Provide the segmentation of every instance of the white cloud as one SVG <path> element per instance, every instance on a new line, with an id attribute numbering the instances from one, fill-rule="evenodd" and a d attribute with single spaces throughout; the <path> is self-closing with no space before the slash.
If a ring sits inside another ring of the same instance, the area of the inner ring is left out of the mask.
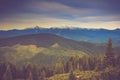
<path id="1" fill-rule="evenodd" d="M 99 28 L 110 29 L 110 30 L 118 28 L 120 28 L 119 23 L 120 25 L 120 21 L 109 21 L 105 22 L 103 21 L 89 22 L 82 22 L 73 20 L 61 19 L 51 17 L 47 17 L 39 18 L 39 17 L 35 19 L 30 18 L 32 19 L 26 19 L 28 18 L 24 19 L 25 18 L 21 19 L 11 19 L 11 21 L 13 21 L 12 23 L 10 22 L 2 23 L 0 26 L 3 26 L 3 29 L 7 29 L 5 28 L 6 26 L 8 30 L 9 29 L 14 28 L 21 29 L 26 28 L 33 27 L 37 25 L 44 28 L 58 27 L 59 28 L 71 27 L 72 28 L 76 27 L 81 28 L 96 28 L 94 29 Z M 14 22 L 15 20 L 17 22 Z"/>

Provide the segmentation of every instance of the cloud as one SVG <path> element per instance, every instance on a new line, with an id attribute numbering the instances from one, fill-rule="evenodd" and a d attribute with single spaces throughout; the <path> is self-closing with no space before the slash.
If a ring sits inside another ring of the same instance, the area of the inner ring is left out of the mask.
<path id="1" fill-rule="evenodd" d="M 79 9 L 78 9 L 68 6 L 58 3 L 54 2 L 37 2 L 39 3 L 35 3 L 34 6 L 29 6 L 29 10 L 32 10 L 31 13 L 37 13 L 51 16 L 58 16 L 62 17 L 60 15 L 68 14 L 72 16 L 77 15 L 81 15 L 82 16 L 86 14 L 87 15 L 93 13 L 92 11 L 96 12 L 94 11 L 96 10 L 88 9 L 81 9 L 83 8 Z"/>
<path id="2" fill-rule="evenodd" d="M 108 15 L 104 16 L 89 16 L 83 17 L 80 19 L 79 18 L 75 20 L 80 20 L 82 19 L 83 21 L 87 21 L 90 22 L 88 21 L 93 22 L 96 21 L 94 22 L 98 21 L 102 21 L 106 22 L 113 21 L 119 21 L 120 19 L 120 15 Z"/>
<path id="3" fill-rule="evenodd" d="M 33 17 L 32 19 L 32 17 L 28 19 L 28 18 L 15 19 L 15 18 L 12 19 L 8 19 L 8 20 L 8 22 L 2 23 L 1 22 L 0 26 L 4 26 L 0 29 L 14 29 L 12 28 L 17 29 L 15 28 L 20 29 L 21 29 L 33 27 L 37 25 L 38 26 L 45 28 L 50 28 L 52 27 L 57 28 L 55 27 L 60 28 L 65 28 L 69 27 L 74 28 L 78 27 L 79 28 L 98 28 L 111 29 L 109 30 L 113 29 L 120 28 L 119 25 L 120 21 L 98 21 L 84 22 L 77 20 L 62 19 L 50 17 L 46 17 L 44 16 L 40 18 L 36 16 L 37 17 Z M 9 21 L 10 20 L 12 21 L 10 23 Z M 5 28 L 6 27 L 8 28 Z"/>
<path id="4" fill-rule="evenodd" d="M 42 27 L 63 27 L 70 26 L 74 27 L 91 28 L 104 28 L 109 29 L 119 28 L 120 18 L 120 9 L 119 11 L 120 6 L 120 4 L 119 6 L 120 1 L 110 0 L 68 0 L 70 1 L 62 0 L 23 0 L 0 0 L 0 29 L 10 29 L 17 28 L 21 29 L 23 28 L 27 28 L 38 25 Z"/>
<path id="5" fill-rule="evenodd" d="M 86 9 L 80 8 L 79 9 L 77 8 L 71 7 L 66 5 L 60 4 L 62 3 L 50 2 L 46 2 L 42 1 L 44 2 L 34 2 L 32 5 L 31 3 L 26 6 L 24 10 L 26 10 L 26 12 L 17 13 L 17 15 L 11 16 L 9 17 L 11 18 L 16 17 L 14 18 L 23 17 L 27 17 L 27 18 L 31 17 L 31 16 L 34 17 L 37 15 L 38 18 L 38 14 L 40 19 L 42 16 L 53 17 L 65 19 L 74 19 L 80 17 L 78 18 L 89 16 L 94 16 L 92 15 L 96 16 L 101 14 L 102 13 L 98 11 L 100 10 L 93 9 L 89 9 L 85 8 Z M 4 20 L 6 19 L 6 17 L 3 19 L 1 20 Z M 29 17 L 29 13 L 30 15 Z"/>
<path id="6" fill-rule="evenodd" d="M 80 9 L 78 8 L 84 8 L 97 9 L 102 10 L 104 13 L 104 11 L 107 12 L 111 13 L 109 12 L 114 13 L 116 10 L 118 14 L 119 11 L 120 13 L 119 9 L 120 7 L 119 3 L 120 5 L 120 1 L 118 0 L 71 0 L 67 1 L 63 0 L 51 0 L 53 1 L 64 4 L 65 5 L 66 5 Z"/>

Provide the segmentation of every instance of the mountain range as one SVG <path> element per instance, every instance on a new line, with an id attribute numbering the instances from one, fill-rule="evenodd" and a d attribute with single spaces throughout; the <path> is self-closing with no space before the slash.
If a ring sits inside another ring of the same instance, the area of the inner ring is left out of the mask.
<path id="1" fill-rule="evenodd" d="M 118 45 L 120 41 L 120 35 L 119 37 L 120 33 L 120 29 L 111 30 L 101 29 L 90 29 L 74 28 L 73 29 L 67 28 L 61 28 L 63 29 L 57 28 L 39 28 L 38 26 L 34 28 L 30 28 L 21 30 L 15 30 L 17 29 L 11 30 L 6 30 L 8 31 L 1 30 L 0 33 L 0 38 L 3 38 L 12 37 L 26 35 L 32 34 L 47 33 L 53 34 L 66 38 L 71 39 L 77 41 L 83 41 L 95 43 L 106 43 L 106 42 L 110 36 L 113 40 L 113 43 L 116 45 Z"/>
<path id="2" fill-rule="evenodd" d="M 78 29 L 46 29 L 36 28 L 34 29 L 16 30 L 5 31 L 0 31 L 0 33 L 2 32 L 3 35 L 1 36 L 0 34 L 0 61 L 9 61 L 16 64 L 24 64 L 28 63 L 44 65 L 53 64 L 62 60 L 63 61 L 67 60 L 72 56 L 76 56 L 76 55 L 81 57 L 87 55 L 102 55 L 104 54 L 106 50 L 106 46 L 107 40 L 105 40 L 103 39 L 108 39 L 108 37 L 106 37 L 105 36 L 111 35 L 112 34 L 114 40 L 115 41 L 119 42 L 119 35 L 115 35 L 118 34 L 119 34 L 119 30 L 120 29 L 111 31 L 107 30 L 96 30 Z M 114 52 L 118 54 L 119 54 L 120 50 L 119 44 L 116 45 L 114 47 Z M 92 40 L 93 41 L 86 41 L 82 39 L 85 39 L 81 36 L 83 36 Z M 96 32 L 101 34 L 99 35 L 102 36 L 101 38 L 97 33 L 93 35 L 97 37 L 95 37 L 91 36 L 91 37 L 89 36 Z M 97 38 L 99 39 L 100 37 L 101 39 L 98 42 Z M 75 36 L 77 37 L 75 41 Z M 105 37 L 106 38 L 103 38 L 102 39 L 103 36 Z M 83 31 L 84 33 L 84 34 L 82 33 Z M 110 34 L 108 33 L 112 33 Z M 104 35 L 102 34 L 106 34 Z M 11 34 L 8 34 L 9 33 Z M 3 36 L 4 35 L 6 36 Z"/>
<path id="3" fill-rule="evenodd" d="M 18 44 L 25 45 L 36 45 L 38 47 L 43 47 L 48 48 L 54 45 L 54 44 L 58 44 L 58 45 L 68 49 L 77 50 L 78 50 L 88 53 L 97 54 L 98 52 L 98 54 L 102 52 L 105 46 L 103 45 L 95 44 L 88 42 L 81 41 L 77 41 L 61 37 L 57 35 L 45 33 L 41 33 L 39 34 L 35 34 L 27 35 L 12 37 L 0 39 L 0 47 L 9 46 L 13 46 Z"/>

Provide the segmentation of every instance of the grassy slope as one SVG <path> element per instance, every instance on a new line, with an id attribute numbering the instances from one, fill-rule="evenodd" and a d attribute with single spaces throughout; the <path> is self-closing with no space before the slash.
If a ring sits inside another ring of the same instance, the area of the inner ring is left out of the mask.
<path id="1" fill-rule="evenodd" d="M 52 34 L 42 33 L 40 34 L 35 34 L 29 35 L 19 36 L 13 37 L 2 39 L 0 39 L 0 47 L 9 46 L 13 46 L 17 44 L 28 45 L 35 45 L 40 47 L 44 47 L 47 48 L 55 44 L 56 43 L 57 43 L 61 46 L 66 48 L 69 49 L 79 50 L 84 52 L 87 53 L 95 54 L 99 54 L 103 53 L 104 49 L 104 46 L 99 46 L 92 43 L 82 41 L 78 42 L 80 41 L 76 41 L 69 39 L 65 38 Z"/>
<path id="2" fill-rule="evenodd" d="M 80 56 L 87 55 L 87 54 L 81 51 L 76 50 L 72 50 L 65 48 L 61 47 L 58 43 L 57 47 L 56 44 L 53 44 L 51 47 L 47 48 L 42 47 L 38 47 L 34 45 L 16 45 L 9 47 L 1 47 L 0 49 L 0 53 L 2 54 L 0 54 L 2 58 L 0 59 L 3 59 L 5 61 L 9 61 L 15 63 L 23 63 L 21 64 L 28 63 L 43 64 L 53 64 L 57 62 L 57 58 L 58 59 L 62 58 L 60 59 L 65 60 L 68 58 L 72 56 L 78 55 Z"/>

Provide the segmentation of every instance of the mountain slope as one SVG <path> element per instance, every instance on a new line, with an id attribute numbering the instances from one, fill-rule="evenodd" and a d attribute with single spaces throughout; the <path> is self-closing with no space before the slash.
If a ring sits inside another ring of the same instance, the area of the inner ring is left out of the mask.
<path id="1" fill-rule="evenodd" d="M 43 33 L 41 34 L 36 34 L 28 35 L 13 37 L 8 38 L 0 39 L 0 60 L 3 61 L 9 61 L 13 63 L 20 64 L 24 64 L 28 63 L 37 64 L 43 65 L 54 64 L 60 59 L 61 60 L 66 60 L 72 56 L 74 56 L 78 55 L 82 57 L 82 56 L 86 55 L 90 55 L 95 54 L 93 55 L 104 54 L 105 52 L 105 46 L 93 44 L 93 43 L 86 42 L 80 41 L 76 41 L 68 39 L 55 35 L 53 34 Z M 113 49 L 119 52 L 119 47 L 115 47 L 117 48 Z"/>
<path id="2" fill-rule="evenodd" d="M 65 48 L 74 50 L 78 50 L 82 51 L 86 53 L 96 54 L 103 53 L 104 49 L 104 46 L 101 46 L 87 42 L 80 41 L 79 43 L 79 41 L 75 41 L 70 39 L 68 39 L 52 34 L 44 33 L 40 33 L 42 34 L 36 34 L 28 35 L 13 37 L 8 38 L 0 39 L 0 47 L 7 46 L 12 46 L 17 44 L 26 45 L 35 45 L 39 47 L 45 47 L 47 48 L 52 46 L 56 43 L 57 43 L 61 46 Z"/>
<path id="3" fill-rule="evenodd" d="M 45 28 L 41 28 L 37 27 L 38 28 L 34 27 L 36 28 L 32 28 L 20 30 L 12 30 L 4 31 L 0 31 L 0 38 L 5 38 L 19 36 L 27 35 L 32 34 L 47 33 L 53 34 L 61 36 L 65 38 L 67 38 L 78 41 L 85 41 L 95 43 L 105 43 L 108 38 L 111 37 L 112 37 L 113 41 L 114 44 L 116 45 L 120 45 L 120 44 L 118 44 L 120 41 L 120 35 L 119 37 L 120 33 L 120 29 L 113 30 L 99 29 L 86 29 L 76 28 L 72 29 L 66 28 L 61 29 L 57 28 L 48 28 L 50 29 Z"/>
<path id="4" fill-rule="evenodd" d="M 66 60 L 67 60 L 71 57 L 77 55 L 81 57 L 85 55 L 89 55 L 81 51 L 75 50 L 70 50 L 66 48 L 64 48 L 60 46 L 54 47 L 52 46 L 48 48 L 40 47 L 35 46 L 37 45 L 19 45 L 21 44 L 17 45 L 19 44 L 13 46 L 7 47 L 9 46 L 5 47 L 0 47 L 0 61 L 5 61 L 9 62 L 8 61 L 12 63 L 19 64 L 23 65 L 28 63 L 42 65 L 54 64 L 60 59 L 61 61 Z"/>

